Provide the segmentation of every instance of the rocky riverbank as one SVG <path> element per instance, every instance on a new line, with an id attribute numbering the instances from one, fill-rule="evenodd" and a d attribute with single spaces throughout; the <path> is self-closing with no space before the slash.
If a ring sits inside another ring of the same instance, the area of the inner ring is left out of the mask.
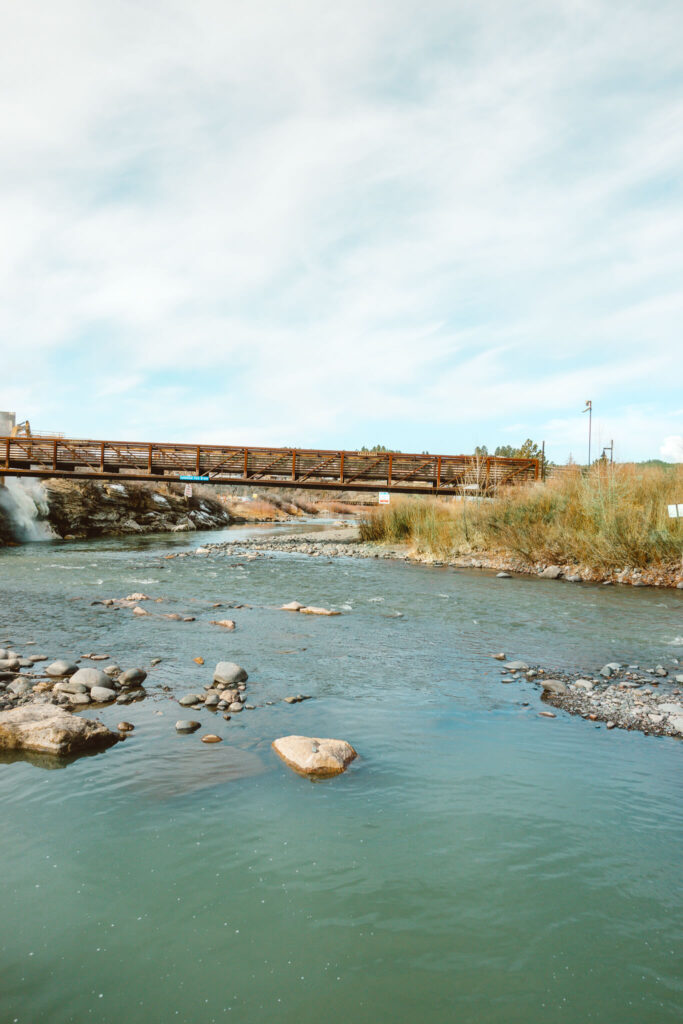
<path id="1" fill-rule="evenodd" d="M 501 661 L 501 683 L 508 684 L 528 682 L 539 688 L 543 703 L 581 717 L 592 722 L 605 723 L 607 730 L 617 728 L 640 731 L 646 734 L 683 737 L 683 665 L 675 657 L 668 666 L 660 664 L 646 668 L 633 664 L 608 663 L 596 672 L 566 674 L 554 672 L 539 666 L 531 666 L 522 661 L 506 661 L 504 653 L 492 656 Z M 546 707 L 538 713 L 547 717 L 556 717 Z"/>
<path id="2" fill-rule="evenodd" d="M 480 553 L 455 558 L 447 561 L 436 559 L 433 555 L 414 551 L 408 544 L 391 544 L 360 540 L 357 523 L 351 523 L 324 532 L 324 536 L 314 531 L 285 536 L 232 540 L 206 545 L 198 552 L 187 552 L 188 556 L 193 554 L 226 553 L 237 550 L 254 553 L 283 552 L 319 557 L 342 557 L 395 559 L 440 567 L 485 569 L 495 571 L 502 579 L 511 574 L 530 575 L 573 583 L 583 582 L 643 586 L 676 587 L 683 590 L 683 572 L 671 568 L 647 569 L 643 570 L 626 568 L 622 571 L 601 573 L 581 565 L 548 565 L 544 563 L 529 563 L 510 555 Z M 183 552 L 176 557 L 185 557 Z"/>
<path id="3" fill-rule="evenodd" d="M 220 528 L 245 519 L 241 516 L 234 516 L 229 506 L 210 494 L 199 494 L 187 498 L 179 485 L 155 485 L 137 481 L 110 482 L 49 479 L 39 484 L 33 480 L 30 487 L 23 487 L 15 482 L 12 489 L 2 488 L 4 500 L 0 501 L 0 544 L 15 544 L 38 539 L 80 539 L 166 532 L 178 532 Z"/>

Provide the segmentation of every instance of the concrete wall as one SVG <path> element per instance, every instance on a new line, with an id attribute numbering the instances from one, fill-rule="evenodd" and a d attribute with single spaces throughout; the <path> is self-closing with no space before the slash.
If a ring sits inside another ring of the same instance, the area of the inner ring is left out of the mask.
<path id="1" fill-rule="evenodd" d="M 16 423 L 16 415 L 14 412 L 0 411 L 0 436 L 5 436 L 10 434 Z"/>

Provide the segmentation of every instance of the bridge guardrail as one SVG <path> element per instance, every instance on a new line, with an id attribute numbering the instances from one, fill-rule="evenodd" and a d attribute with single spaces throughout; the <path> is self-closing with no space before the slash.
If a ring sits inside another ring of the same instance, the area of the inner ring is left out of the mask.
<path id="1" fill-rule="evenodd" d="M 18 476 L 96 478 L 142 478 L 172 482 L 186 476 L 207 478 L 206 482 L 324 489 L 367 490 L 386 489 L 411 493 L 457 493 L 461 489 L 489 492 L 499 487 L 539 479 L 539 462 L 534 459 L 387 452 L 383 453 L 301 448 L 272 448 L 261 446 L 232 446 L 98 440 L 35 435 L 30 437 L 0 437 L 0 473 Z"/>

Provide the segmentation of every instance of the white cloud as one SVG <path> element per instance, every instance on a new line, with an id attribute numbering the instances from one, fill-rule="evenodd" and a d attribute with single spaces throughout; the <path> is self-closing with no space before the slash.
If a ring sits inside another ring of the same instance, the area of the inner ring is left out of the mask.
<path id="1" fill-rule="evenodd" d="M 660 448 L 660 454 L 663 459 L 674 462 L 683 462 L 683 435 L 670 435 L 664 439 L 664 441 Z"/>
<path id="2" fill-rule="evenodd" d="M 683 213 L 675 185 L 683 154 L 683 93 L 676 85 L 683 14 L 676 0 L 622 5 L 617 19 L 608 0 L 454 3 L 445 0 L 334 4 L 324 0 L 147 3 L 26 0 L 1 12 L 0 112 L 3 122 L 0 212 L 7 241 L 0 251 L 0 336 L 6 380 L 0 380 L 0 405 L 13 403 L 50 425 L 89 434 L 109 431 L 219 440 L 238 432 L 241 440 L 354 444 L 353 424 L 402 425 L 419 449 L 439 436 L 493 441 L 510 421 L 560 449 L 584 432 L 576 410 L 591 395 L 626 456 L 648 454 L 675 425 L 663 413 L 679 379 Z"/>

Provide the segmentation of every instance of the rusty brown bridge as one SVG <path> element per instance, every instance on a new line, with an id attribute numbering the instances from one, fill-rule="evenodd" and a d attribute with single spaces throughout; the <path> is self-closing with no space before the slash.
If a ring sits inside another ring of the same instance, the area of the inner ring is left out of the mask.
<path id="1" fill-rule="evenodd" d="M 536 459 L 487 456 L 415 454 L 250 446 L 233 446 L 78 439 L 59 436 L 0 436 L 0 476 L 99 479 L 109 478 L 267 487 L 373 491 L 381 490 L 420 494 L 493 493 L 498 487 L 539 479 L 539 463 Z"/>

